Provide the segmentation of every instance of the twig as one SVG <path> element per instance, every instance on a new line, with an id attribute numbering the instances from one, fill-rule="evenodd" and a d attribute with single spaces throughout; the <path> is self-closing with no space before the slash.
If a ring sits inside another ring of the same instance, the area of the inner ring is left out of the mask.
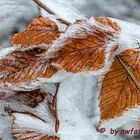
<path id="1" fill-rule="evenodd" d="M 55 105 L 56 113 L 56 117 L 55 130 L 56 134 L 58 132 L 59 126 L 58 114 L 57 109 L 57 97 L 60 84 L 61 83 L 57 83 L 56 88 L 55 97 L 54 95 Z"/>
<path id="2" fill-rule="evenodd" d="M 41 2 L 38 0 L 33 0 L 37 5 L 46 11 L 50 14 L 52 15 L 56 15 L 56 16 L 58 15 L 51 10 L 45 5 Z M 60 22 L 68 26 L 71 24 L 69 22 L 65 20 L 60 18 L 61 19 L 58 19 Z"/>

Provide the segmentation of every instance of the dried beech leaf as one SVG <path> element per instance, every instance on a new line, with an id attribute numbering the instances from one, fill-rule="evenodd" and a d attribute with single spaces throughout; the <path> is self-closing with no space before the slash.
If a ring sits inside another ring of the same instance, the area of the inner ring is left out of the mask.
<path id="1" fill-rule="evenodd" d="M 18 102 L 19 102 L 23 104 L 32 107 L 30 108 L 35 108 L 40 103 L 43 101 L 44 101 L 45 97 L 45 93 L 41 92 L 41 90 L 39 89 L 35 89 L 37 90 L 29 91 L 20 91 L 16 92 L 10 96 L 4 97 L 5 98 L 0 98 L 0 99 L 10 102 L 15 102 L 13 103 Z"/>
<path id="2" fill-rule="evenodd" d="M 56 71 L 56 69 L 51 66 L 48 59 L 44 58 L 41 57 L 37 51 L 33 50 L 31 51 L 23 51 L 25 52 L 18 51 L 14 51 L 10 53 L 5 57 L 1 59 L 0 60 L 0 68 L 1 76 L 0 80 L 1 86 L 4 86 L 10 84 L 14 85 L 19 84 L 29 84 L 34 82 L 38 82 L 39 78 L 47 78 L 52 76 Z"/>
<path id="3" fill-rule="evenodd" d="M 106 17 L 100 17 L 96 18 L 95 16 L 96 21 L 97 21 L 107 26 L 110 26 L 111 27 L 115 30 L 119 31 L 120 29 L 120 28 L 116 22 L 114 22 L 110 19 Z"/>
<path id="4" fill-rule="evenodd" d="M 28 28 L 24 31 L 20 33 L 16 34 L 11 37 L 11 40 L 14 45 L 20 49 L 27 49 L 37 47 L 45 47 L 47 48 L 53 41 L 59 37 L 60 31 L 59 33 L 58 28 L 55 22 L 47 18 L 45 18 L 40 16 L 36 18 L 35 18 L 30 24 Z"/>
<path id="5" fill-rule="evenodd" d="M 114 61 L 110 71 L 106 74 L 103 80 L 101 89 L 100 98 L 100 99 L 101 121 L 108 120 L 113 118 L 122 116 L 124 112 L 129 110 L 130 109 L 135 108 L 133 107 L 140 104 L 140 53 L 139 49 L 128 49 L 115 58 L 115 61 Z"/>
<path id="6" fill-rule="evenodd" d="M 56 41 L 54 41 L 53 45 L 49 48 L 46 56 L 52 58 L 53 58 L 52 63 L 55 66 L 63 69 L 69 72 L 75 73 L 80 72 L 87 72 L 91 71 L 97 73 L 97 70 L 103 70 L 107 69 L 110 61 L 112 57 L 112 55 L 117 47 L 115 39 L 117 38 L 118 33 L 120 29 L 116 22 L 112 22 L 109 18 L 105 18 L 100 21 L 100 19 L 96 18 L 97 19 L 91 18 L 91 19 L 86 21 L 84 20 L 79 20 L 75 23 L 69 26 L 65 33 L 60 36 Z"/>
<path id="7" fill-rule="evenodd" d="M 59 140 L 59 139 L 54 133 L 54 136 L 52 135 L 54 132 L 51 127 L 48 126 L 48 124 L 39 118 L 35 116 L 31 115 L 33 114 L 21 113 L 12 113 L 13 119 L 14 117 L 12 127 L 12 133 L 16 138 L 18 140 L 24 140 L 22 139 L 31 140 Z"/>

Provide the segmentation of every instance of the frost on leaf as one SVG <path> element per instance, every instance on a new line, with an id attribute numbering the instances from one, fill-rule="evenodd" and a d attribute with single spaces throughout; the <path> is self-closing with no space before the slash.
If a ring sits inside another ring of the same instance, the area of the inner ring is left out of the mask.
<path id="1" fill-rule="evenodd" d="M 138 49 L 128 49 L 121 53 L 120 55 L 116 56 L 115 60 L 112 65 L 111 68 L 111 69 L 105 76 L 102 82 L 102 84 L 100 96 L 100 103 L 101 117 L 101 121 L 107 120 L 122 116 L 124 112 L 135 107 L 135 106 L 140 104 L 140 50 Z"/>
<path id="2" fill-rule="evenodd" d="M 41 92 L 41 90 L 39 89 L 35 89 L 37 90 L 29 91 L 20 91 L 16 92 L 13 94 L 9 96 L 3 97 L 0 98 L 2 100 L 10 102 L 15 102 L 13 103 L 18 102 L 28 106 L 32 108 L 34 108 L 40 104 L 38 103 L 42 103 L 40 102 L 44 101 L 45 97 L 45 93 Z"/>
<path id="3" fill-rule="evenodd" d="M 10 84 L 12 85 L 28 84 L 39 81 L 39 78 L 47 78 L 52 76 L 57 70 L 51 66 L 49 60 L 40 56 L 39 55 L 38 51 L 34 50 L 30 51 L 23 51 L 25 52 L 18 51 L 14 51 L 8 54 L 7 56 L 0 59 L 0 69 L 1 75 L 0 80 L 1 86 L 9 85 Z"/>
<path id="4" fill-rule="evenodd" d="M 20 33 L 13 35 L 11 38 L 12 43 L 18 48 L 23 50 L 32 48 L 37 47 L 45 47 L 47 49 L 52 42 L 59 37 L 60 31 L 59 33 L 58 28 L 55 22 L 47 18 L 41 17 L 41 16 L 34 19 L 33 20 L 30 24 L 26 30 Z"/>
<path id="5" fill-rule="evenodd" d="M 15 136 L 17 140 L 24 140 L 22 139 L 31 140 L 58 140 L 60 139 L 56 136 L 55 135 L 51 127 L 48 126 L 47 122 L 43 121 L 42 119 L 35 116 L 32 115 L 34 114 L 24 113 L 12 113 L 12 115 L 14 119 L 13 118 L 12 131 L 13 135 Z"/>
<path id="6" fill-rule="evenodd" d="M 99 70 L 103 70 L 107 68 L 108 68 L 109 62 L 107 62 L 111 60 L 111 54 L 115 52 L 115 50 L 117 47 L 115 39 L 116 39 L 119 31 L 119 26 L 116 22 L 112 22 L 109 18 L 105 18 L 101 20 L 97 18 L 96 19 L 92 18 L 91 19 L 86 21 L 84 20 L 79 20 L 75 23 L 69 26 L 65 33 L 60 36 L 56 41 L 54 41 L 53 45 L 49 48 L 46 56 L 49 57 L 53 58 L 52 63 L 52 64 L 69 72 L 75 73 L 80 72 L 87 72 L 91 71 L 93 72 Z"/>
<path id="7" fill-rule="evenodd" d="M 39 90 L 38 88 L 38 90 L 27 92 L 29 91 L 24 92 L 25 96 L 28 98 L 28 101 L 34 99 L 39 101 L 38 105 L 35 105 L 35 107 L 31 109 L 16 111 L 11 108 L 10 109 L 10 114 L 13 118 L 12 124 L 11 128 L 13 136 L 18 140 L 26 139 L 27 140 L 59 140 L 59 138 L 57 135 L 56 126 L 58 121 L 56 111 L 57 113 L 56 106 L 57 103 L 56 98 L 59 85 L 58 83 L 56 86 L 56 89 L 53 91 L 49 92 L 50 89 L 46 89 L 43 94 L 44 94 L 44 96 L 40 95 L 45 98 L 44 99 L 41 103 L 40 100 L 40 96 L 39 96 L 43 91 L 43 89 Z M 14 96 L 16 98 L 15 103 L 17 99 L 18 101 L 18 97 L 16 93 L 16 97 Z M 25 101 L 25 97 L 19 100 L 23 100 L 22 99 Z M 18 92 L 18 94 L 21 94 L 21 92 Z M 30 96 L 26 96 L 27 94 Z M 19 97 L 23 97 L 23 94 L 22 96 Z M 38 96 L 37 94 L 38 92 Z"/>

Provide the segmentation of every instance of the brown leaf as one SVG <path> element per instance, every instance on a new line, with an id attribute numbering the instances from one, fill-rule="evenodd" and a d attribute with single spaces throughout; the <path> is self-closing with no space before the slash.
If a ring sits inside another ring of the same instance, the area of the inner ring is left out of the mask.
<path id="1" fill-rule="evenodd" d="M 41 90 L 39 89 L 35 89 L 37 90 L 29 91 L 20 91 L 16 92 L 10 96 L 4 97 L 5 98 L 0 98 L 0 99 L 10 102 L 15 102 L 13 103 L 18 102 L 19 102 L 26 105 L 32 107 L 30 108 L 34 108 L 45 99 L 45 93 L 41 92 Z"/>
<path id="2" fill-rule="evenodd" d="M 60 36 L 60 37 L 49 49 L 47 55 L 50 55 L 48 56 L 55 59 L 52 60 L 52 64 L 65 70 L 68 72 L 74 72 L 72 73 L 82 72 L 86 72 L 93 71 L 102 70 L 108 67 L 108 64 L 111 59 L 111 54 L 114 53 L 114 52 L 117 47 L 114 40 L 115 40 L 120 29 L 118 24 L 114 22 L 107 18 L 105 18 L 102 20 L 96 18 L 96 22 L 95 19 L 91 19 L 86 21 L 82 20 L 78 20 L 77 22 L 72 25 L 70 25 L 64 34 Z"/>
<path id="3" fill-rule="evenodd" d="M 33 114 L 23 113 L 13 113 L 12 115 L 14 119 L 13 120 L 12 129 L 12 133 L 17 140 L 24 140 L 22 139 L 31 140 L 59 140 L 59 137 L 55 136 L 52 136 L 48 134 L 47 133 L 48 124 L 39 118 L 35 116 L 31 115 Z M 39 128 L 38 126 L 39 124 Z"/>
<path id="4" fill-rule="evenodd" d="M 103 80 L 101 89 L 100 98 L 101 122 L 102 121 L 114 118 L 114 117 L 118 117 L 122 116 L 123 113 L 129 109 L 134 107 L 135 105 L 139 105 L 140 103 L 140 53 L 139 49 L 128 49 L 115 58 L 115 61 L 114 61 L 110 71 L 106 74 Z"/>
<path id="5" fill-rule="evenodd" d="M 114 22 L 110 19 L 106 17 L 100 17 L 96 18 L 95 16 L 96 21 L 97 21 L 105 25 L 113 28 L 114 30 L 119 31 L 120 29 L 120 28 L 116 22 Z"/>
<path id="6" fill-rule="evenodd" d="M 14 51 L 11 53 L 10 53 L 5 57 L 1 59 L 0 60 L 0 68 L 1 76 L 0 80 L 1 86 L 9 84 L 15 85 L 18 84 L 28 84 L 39 81 L 39 78 L 47 78 L 52 76 L 57 70 L 50 65 L 50 61 L 47 59 L 40 56 L 39 57 L 39 53 L 34 50 L 30 51 L 23 51 L 25 52 L 18 51 Z"/>
<path id="7" fill-rule="evenodd" d="M 11 37 L 11 40 L 14 45 L 16 45 L 17 48 L 22 49 L 28 49 L 36 47 L 41 48 L 39 47 L 43 47 L 48 48 L 52 43 L 55 40 L 59 37 L 60 33 L 58 30 L 58 28 L 55 22 L 47 18 L 45 18 L 40 16 L 36 18 L 35 17 L 26 30 L 20 33 L 16 34 Z"/>

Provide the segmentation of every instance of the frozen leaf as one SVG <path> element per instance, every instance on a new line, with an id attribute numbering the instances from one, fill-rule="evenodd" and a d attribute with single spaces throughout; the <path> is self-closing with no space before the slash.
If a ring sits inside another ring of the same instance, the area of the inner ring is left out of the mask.
<path id="1" fill-rule="evenodd" d="M 102 84 L 100 96 L 100 103 L 101 117 L 101 121 L 109 120 L 115 118 L 122 116 L 124 112 L 134 108 L 135 106 L 140 104 L 140 50 L 138 49 L 128 49 L 121 53 L 120 55 L 116 56 L 115 60 L 112 65 L 111 68 L 111 70 L 107 73 L 103 79 Z"/>
<path id="2" fill-rule="evenodd" d="M 18 51 L 14 51 L 8 54 L 0 60 L 0 69 L 1 75 L 0 80 L 1 86 L 11 85 L 24 84 L 28 84 L 39 81 L 39 78 L 47 78 L 52 76 L 56 71 L 56 69 L 51 66 L 49 60 L 38 55 L 40 54 L 37 50 L 33 50 L 31 51 L 23 51 L 25 52 Z"/>
<path id="3" fill-rule="evenodd" d="M 19 140 L 21 139 L 34 140 L 59 140 L 56 133 L 56 122 L 58 121 L 56 113 L 56 98 L 59 85 L 59 84 L 55 86 L 56 88 L 54 89 L 56 90 L 51 93 L 48 92 L 49 89 L 46 89 L 44 94 L 45 98 L 43 102 L 37 104 L 39 105 L 34 108 L 35 109 L 29 110 L 28 108 L 27 113 L 24 109 L 24 112 L 18 111 L 18 112 L 11 109 L 11 113 L 13 117 L 12 130 L 13 135 Z M 34 91 L 31 92 L 33 93 L 29 95 L 32 96 L 35 95 L 35 98 L 37 101 L 39 94 L 38 92 L 38 96 L 34 94 Z M 28 100 L 34 98 L 27 96 Z M 50 103 L 53 106 L 51 107 L 50 108 Z M 41 92 L 40 90 L 36 90 L 36 92 L 40 91 Z M 27 92 L 23 94 L 28 94 Z"/>
<path id="4" fill-rule="evenodd" d="M 115 39 L 117 39 L 117 37 L 119 30 L 119 26 L 116 22 L 112 22 L 111 20 L 107 18 L 103 18 L 102 20 L 97 18 L 92 18 L 89 20 L 79 20 L 75 23 L 69 26 L 65 33 L 60 36 L 53 44 L 48 50 L 46 57 L 48 57 L 53 58 L 52 63 L 55 66 L 64 69 L 65 71 L 74 73 L 81 72 L 93 72 L 97 73 L 97 71 L 101 70 L 103 71 L 107 69 L 112 58 L 112 53 L 115 53 L 115 51 L 117 47 Z"/>
<path id="5" fill-rule="evenodd" d="M 11 38 L 12 43 L 18 48 L 21 49 L 25 50 L 26 49 L 31 49 L 35 47 L 40 48 L 46 48 L 46 49 L 51 45 L 53 41 L 59 37 L 60 31 L 59 33 L 58 28 L 55 22 L 47 18 L 41 17 L 41 16 L 34 19 L 33 20 L 30 24 L 28 28 L 24 31 L 20 33 L 13 35 Z"/>
<path id="6" fill-rule="evenodd" d="M 41 92 L 41 90 L 39 89 L 35 89 L 37 90 L 29 91 L 20 91 L 16 92 L 13 94 L 9 96 L 3 98 L 2 96 L 0 99 L 10 102 L 15 102 L 13 103 L 18 102 L 19 102 L 31 107 L 32 108 L 36 107 L 40 103 L 45 99 L 45 93 Z"/>
<path id="7" fill-rule="evenodd" d="M 116 30 L 120 30 L 120 28 L 117 22 L 115 22 L 110 19 L 106 17 L 100 17 L 96 18 L 95 16 L 96 21 L 97 21 L 107 26 L 109 26 Z"/>
<path id="8" fill-rule="evenodd" d="M 47 122 L 46 122 L 40 118 L 37 118 L 39 117 L 32 115 L 34 114 L 26 113 L 12 113 L 13 118 L 12 131 L 13 134 L 16 138 L 18 140 L 26 139 L 27 140 L 59 140 L 59 139 L 56 135 L 55 137 L 55 133 L 52 127 L 50 126 L 48 126 Z"/>

